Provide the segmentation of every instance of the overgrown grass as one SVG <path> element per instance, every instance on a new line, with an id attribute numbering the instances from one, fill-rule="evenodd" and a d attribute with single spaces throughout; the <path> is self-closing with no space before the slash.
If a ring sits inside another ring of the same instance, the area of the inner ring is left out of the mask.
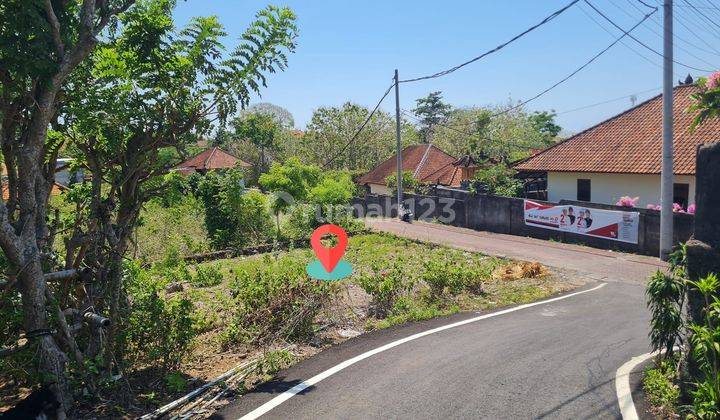
<path id="1" fill-rule="evenodd" d="M 179 203 L 172 207 L 165 207 L 158 201 L 151 201 L 145 207 L 141 215 L 140 223 L 135 240 L 134 257 L 147 262 L 160 261 L 168 252 L 170 247 L 175 247 L 180 255 L 189 255 L 209 251 L 210 243 L 204 221 L 204 207 L 199 200 L 191 196 L 187 196 Z"/>
<path id="2" fill-rule="evenodd" d="M 346 258 L 353 266 L 353 276 L 338 285 L 351 283 L 362 287 L 373 299 L 362 328 L 371 329 L 385 328 L 411 321 L 419 321 L 453 314 L 461 311 L 484 309 L 531 302 L 557 292 L 548 280 L 540 279 L 525 279 L 510 281 L 493 279 L 492 274 L 495 269 L 509 263 L 508 260 L 426 244 L 385 234 L 372 233 L 353 236 L 349 241 Z M 289 267 L 296 267 L 290 275 L 286 273 L 284 278 L 292 278 L 309 262 L 316 257 L 310 249 L 292 249 L 262 256 L 231 259 L 220 262 L 201 264 L 198 269 L 211 265 L 216 266 L 225 280 L 220 285 L 190 291 L 197 306 L 195 320 L 200 331 L 220 330 L 221 342 L 224 347 L 237 340 L 251 340 L 253 334 L 228 321 L 238 316 L 243 304 L 235 299 L 237 278 L 253 278 L 273 267 L 281 273 Z"/>

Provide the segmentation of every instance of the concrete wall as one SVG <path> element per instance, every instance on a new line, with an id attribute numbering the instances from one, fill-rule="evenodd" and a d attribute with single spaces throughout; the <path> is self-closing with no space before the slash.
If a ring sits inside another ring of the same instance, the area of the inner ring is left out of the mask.
<path id="1" fill-rule="evenodd" d="M 389 196 L 393 195 L 393 191 L 389 190 L 386 185 L 372 184 L 367 184 L 370 188 L 370 194 L 383 195 Z"/>
<path id="2" fill-rule="evenodd" d="M 622 174 L 584 173 L 568 172 L 548 172 L 548 200 L 556 202 L 563 200 L 577 200 L 577 179 L 591 179 L 591 199 L 592 203 L 615 204 L 621 196 L 640 197 L 639 207 L 645 208 L 647 204 L 660 204 L 660 175 Z M 674 183 L 689 183 L 689 204 L 695 203 L 695 176 L 676 175 Z"/>
<path id="3" fill-rule="evenodd" d="M 640 214 L 638 244 L 633 244 L 530 226 L 524 223 L 524 199 L 475 194 L 454 190 L 442 192 L 441 196 L 425 196 L 406 194 L 404 204 L 411 209 L 416 219 L 441 222 L 450 225 L 484 231 L 554 240 L 570 243 L 576 243 L 603 249 L 609 249 L 655 256 L 659 255 L 659 212 L 640 208 L 632 209 Z M 353 202 L 357 217 L 396 217 L 397 213 L 396 198 L 387 196 L 369 195 L 363 198 L 356 198 Z M 694 216 L 685 214 L 674 214 L 674 243 L 686 242 L 693 233 L 694 223 Z M 610 210 L 627 211 L 627 208 L 593 203 L 580 203 L 583 207 Z M 550 204 L 579 204 L 575 201 L 565 200 L 559 203 L 546 202 Z"/>

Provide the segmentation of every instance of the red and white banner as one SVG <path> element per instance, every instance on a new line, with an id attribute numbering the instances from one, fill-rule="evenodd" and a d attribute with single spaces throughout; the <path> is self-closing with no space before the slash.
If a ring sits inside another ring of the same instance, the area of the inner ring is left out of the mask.
<path id="1" fill-rule="evenodd" d="M 548 205 L 524 200 L 524 220 L 526 225 L 596 237 L 612 240 L 638 244 L 639 213 L 588 208 L 574 205 Z"/>

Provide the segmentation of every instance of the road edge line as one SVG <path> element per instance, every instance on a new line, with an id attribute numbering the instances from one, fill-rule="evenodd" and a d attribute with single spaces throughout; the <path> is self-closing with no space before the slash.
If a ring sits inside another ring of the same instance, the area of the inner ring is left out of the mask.
<path id="1" fill-rule="evenodd" d="M 424 331 L 389 343 L 346 360 L 320 373 L 305 381 L 301 382 L 290 389 L 275 397 L 241 417 L 240 420 L 254 420 L 265 414 L 306 389 L 335 374 L 356 363 L 380 353 L 400 345 L 435 333 L 498 316 L 540 305 L 554 302 L 566 299 L 598 290 L 607 285 L 607 283 L 602 283 L 592 288 L 548 299 L 521 305 L 503 310 L 498 311 L 461 321 Z"/>
<path id="2" fill-rule="evenodd" d="M 630 375 L 637 366 L 645 361 L 661 354 L 661 351 L 646 353 L 632 358 L 617 369 L 615 381 L 616 387 L 616 393 L 620 410 L 623 420 L 640 420 L 632 397 L 632 391 L 630 385 Z"/>

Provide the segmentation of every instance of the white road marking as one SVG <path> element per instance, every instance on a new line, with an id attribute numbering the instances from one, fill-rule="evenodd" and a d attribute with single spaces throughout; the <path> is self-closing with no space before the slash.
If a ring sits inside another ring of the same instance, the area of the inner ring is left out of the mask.
<path id="1" fill-rule="evenodd" d="M 615 382 L 616 386 L 616 393 L 621 413 L 623 420 L 640 420 L 633 401 L 630 383 L 630 375 L 633 369 L 638 365 L 649 359 L 664 353 L 664 351 L 654 351 L 656 352 L 647 353 L 633 358 L 617 369 Z"/>
<path id="2" fill-rule="evenodd" d="M 606 285 L 606 282 L 593 288 L 545 300 L 522 305 L 472 318 L 432 329 L 397 340 L 349 359 L 309 379 L 298 384 L 245 415 L 239 420 L 247 420 L 256 419 L 265 414 L 306 389 L 356 363 L 375 355 L 400 345 L 432 334 L 483 320 L 536 306 L 567 299 L 575 296 L 598 290 Z"/>

